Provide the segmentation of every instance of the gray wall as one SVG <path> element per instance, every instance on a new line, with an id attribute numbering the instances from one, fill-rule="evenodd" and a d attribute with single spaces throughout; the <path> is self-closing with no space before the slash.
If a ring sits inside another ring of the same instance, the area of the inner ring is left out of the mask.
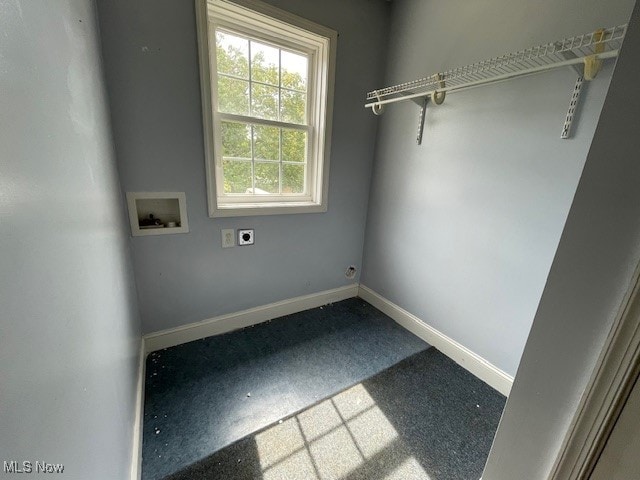
<path id="1" fill-rule="evenodd" d="M 9 0 L 0 2 L 0 235 L 0 444 L 1 460 L 62 462 L 66 479 L 128 479 L 131 465 L 140 328 L 120 193 L 110 135 L 106 100 L 101 70 L 95 5 L 83 0 Z"/>
<path id="2" fill-rule="evenodd" d="M 133 238 L 134 264 L 145 332 L 156 331 L 284 299 L 346 285 L 344 271 L 352 263 L 360 268 L 371 166 L 375 140 L 376 120 L 363 108 L 364 92 L 381 84 L 384 65 L 388 4 L 380 0 L 330 1 L 271 0 L 272 4 L 339 31 L 330 182 L 329 211 L 323 214 L 291 215 L 221 219 L 208 218 L 207 211 L 200 94 L 194 7 L 192 0 L 106 0 L 98 2 L 107 79 L 121 180 L 125 191 L 186 191 L 190 234 Z M 256 246 L 221 249 L 220 228 L 255 228 Z"/>
<path id="3" fill-rule="evenodd" d="M 545 479 L 550 470 L 610 329 L 628 289 L 640 256 L 640 164 L 637 159 L 640 148 L 640 98 L 637 87 L 640 71 L 637 60 L 640 56 L 640 6 L 636 6 L 630 29 L 624 44 L 558 249 L 504 414 L 482 480 Z"/>
<path id="4" fill-rule="evenodd" d="M 442 106 L 428 107 L 422 147 L 414 144 L 418 107 L 410 102 L 388 106 L 380 122 L 367 226 L 362 283 L 409 311 L 511 375 L 515 374 L 590 144 L 610 78 L 610 68 L 594 80 L 585 93 L 582 112 L 572 140 L 559 139 L 576 73 L 568 69 L 450 95 Z M 594 0 L 547 0 L 536 2 L 521 0 L 490 0 L 485 2 L 400 0 L 393 2 L 386 83 L 394 84 L 548 41 L 626 22 L 631 10 L 632 0 L 602 3 Z"/>

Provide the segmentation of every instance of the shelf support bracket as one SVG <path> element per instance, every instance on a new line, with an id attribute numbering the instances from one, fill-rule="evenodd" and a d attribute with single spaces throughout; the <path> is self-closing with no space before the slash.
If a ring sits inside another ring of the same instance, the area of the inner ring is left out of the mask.
<path id="1" fill-rule="evenodd" d="M 578 105 L 583 84 L 584 80 L 583 76 L 579 76 L 576 81 L 571 97 L 570 102 L 565 121 L 563 127 L 561 135 L 561 139 L 566 139 L 570 138 L 571 129 Z"/>
<path id="2" fill-rule="evenodd" d="M 605 45 L 603 42 L 605 33 L 605 29 L 598 29 L 593 34 L 594 50 L 594 54 L 588 56 L 583 59 L 584 64 L 583 73 L 579 73 L 571 97 L 567 113 L 561 135 L 561 139 L 566 139 L 570 138 L 572 125 L 576 116 L 584 81 L 589 81 L 594 79 L 601 69 L 603 62 L 597 55 L 605 51 Z M 572 52 L 566 52 L 562 54 L 564 58 L 576 57 Z"/>
<path id="3" fill-rule="evenodd" d="M 584 58 L 584 79 L 589 81 L 594 79 L 602 67 L 602 61 L 597 55 L 605 51 L 605 44 L 602 42 L 604 37 L 605 29 L 598 29 L 593 34 L 594 41 L 595 45 L 594 49 L 595 53 Z"/>
<path id="4" fill-rule="evenodd" d="M 376 104 L 372 106 L 372 112 L 377 116 L 381 115 L 383 113 L 384 109 L 384 105 L 378 104 Z M 376 96 L 379 102 L 381 100 L 380 96 L 376 94 Z"/>
<path id="5" fill-rule="evenodd" d="M 437 90 L 433 92 L 432 97 L 433 102 L 437 105 L 441 105 L 444 101 L 446 96 L 446 92 L 438 92 Z M 445 83 L 443 79 L 443 74 L 438 72 L 437 76 L 439 83 L 440 88 L 445 88 Z"/>
<path id="6" fill-rule="evenodd" d="M 426 109 L 429 98 L 428 96 L 425 96 L 422 102 L 418 120 L 417 131 L 416 141 L 417 145 L 421 145 L 422 143 L 423 132 L 426 113 Z"/>
<path id="7" fill-rule="evenodd" d="M 427 105 L 429 100 L 429 96 L 426 96 L 422 99 L 417 98 L 413 101 L 420 106 L 420 111 L 418 120 L 416 140 L 417 145 L 421 145 L 423 136 L 425 118 Z M 446 96 L 446 92 L 440 92 L 434 91 L 431 95 L 431 99 L 435 105 L 441 105 L 444 101 Z M 438 77 L 440 87 L 445 89 L 445 84 L 442 73 L 438 73 L 437 77 Z"/>

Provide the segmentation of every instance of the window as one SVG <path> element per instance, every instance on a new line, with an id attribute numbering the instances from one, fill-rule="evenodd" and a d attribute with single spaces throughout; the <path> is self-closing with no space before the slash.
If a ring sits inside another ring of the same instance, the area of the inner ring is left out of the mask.
<path id="1" fill-rule="evenodd" d="M 197 0 L 203 108 L 209 211 L 211 217 L 290 213 L 323 212 L 327 208 L 328 174 L 335 46 L 337 34 L 331 30 L 254 0 Z"/>

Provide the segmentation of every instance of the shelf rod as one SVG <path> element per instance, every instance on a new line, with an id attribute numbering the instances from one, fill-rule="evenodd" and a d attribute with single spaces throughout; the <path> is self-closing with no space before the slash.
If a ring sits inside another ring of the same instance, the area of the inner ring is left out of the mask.
<path id="1" fill-rule="evenodd" d="M 584 57 L 577 57 L 572 59 L 556 62 L 527 69 L 494 76 L 490 78 L 469 82 L 459 86 L 451 86 L 402 96 L 389 99 L 380 100 L 365 104 L 365 108 L 400 102 L 415 98 L 431 96 L 435 92 L 452 92 L 461 91 L 479 86 L 498 82 L 543 72 L 562 67 L 576 65 L 584 62 Z M 592 55 L 602 60 L 617 57 L 619 50 L 618 49 L 610 51 Z M 446 76 L 444 80 L 446 83 Z"/>

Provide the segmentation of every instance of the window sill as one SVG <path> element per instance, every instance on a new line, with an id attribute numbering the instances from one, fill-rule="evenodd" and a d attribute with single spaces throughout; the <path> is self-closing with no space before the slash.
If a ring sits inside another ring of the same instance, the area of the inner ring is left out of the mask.
<path id="1" fill-rule="evenodd" d="M 327 211 L 327 207 L 326 203 L 320 204 L 313 202 L 272 202 L 263 204 L 255 203 L 248 203 L 228 204 L 221 206 L 215 206 L 212 210 L 210 217 L 214 218 L 221 217 L 234 217 L 251 216 L 272 215 L 293 214 L 316 213 L 322 213 Z"/>

